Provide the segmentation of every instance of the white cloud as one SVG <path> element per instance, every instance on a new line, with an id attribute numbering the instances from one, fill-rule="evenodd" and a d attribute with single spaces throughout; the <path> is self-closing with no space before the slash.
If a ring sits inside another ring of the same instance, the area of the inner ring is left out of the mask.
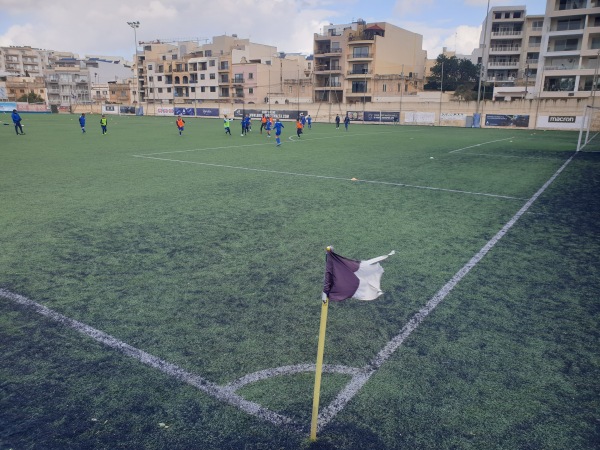
<path id="1" fill-rule="evenodd" d="M 434 0 L 421 0 L 417 1 L 413 0 L 397 0 L 394 7 L 394 13 L 401 17 L 413 15 L 417 15 L 426 9 L 434 5 Z"/>

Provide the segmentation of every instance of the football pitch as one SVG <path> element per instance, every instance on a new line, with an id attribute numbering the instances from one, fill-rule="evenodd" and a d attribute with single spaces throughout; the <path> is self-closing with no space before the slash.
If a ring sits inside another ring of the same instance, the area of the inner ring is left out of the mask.
<path id="1" fill-rule="evenodd" d="M 348 131 L 328 123 L 314 123 L 298 140 L 293 122 L 286 122 L 280 148 L 254 121 L 251 133 L 241 137 L 240 121 L 232 122 L 232 136 L 225 136 L 221 119 L 189 119 L 180 137 L 173 118 L 108 116 L 108 134 L 102 136 L 98 115 L 88 116 L 86 134 L 81 132 L 76 115 L 24 115 L 25 136 L 16 136 L 12 125 L 0 126 L 0 449 L 130 448 L 163 449 L 589 449 L 600 446 L 600 146 L 595 141 L 576 154 L 578 133 L 511 129 L 477 129 L 350 124 Z M 383 263 L 382 297 L 372 302 L 350 300 L 329 305 L 317 442 L 308 442 L 327 244 L 346 257 L 363 260 L 397 251 Z"/>

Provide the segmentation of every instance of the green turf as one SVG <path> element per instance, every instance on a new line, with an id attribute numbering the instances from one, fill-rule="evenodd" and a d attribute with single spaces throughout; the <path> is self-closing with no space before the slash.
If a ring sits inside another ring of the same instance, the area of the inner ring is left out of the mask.
<path id="1" fill-rule="evenodd" d="M 374 302 L 351 301 L 330 305 L 324 363 L 362 368 L 447 281 L 496 234 L 573 153 L 578 133 L 395 126 L 351 125 L 348 132 L 318 122 L 296 143 L 293 123 L 287 123 L 281 148 L 256 129 L 242 138 L 236 120 L 230 137 L 224 135 L 221 120 L 189 119 L 180 138 L 172 118 L 109 117 L 108 135 L 101 136 L 98 116 L 88 116 L 88 133 L 81 134 L 76 116 L 24 116 L 26 136 L 16 136 L 11 126 L 1 127 L 0 162 L 0 287 L 24 296 L 220 385 L 268 368 L 315 363 L 325 246 L 331 244 L 344 256 L 363 259 L 397 251 L 384 265 L 383 297 Z M 311 446 L 306 435 L 262 421 L 7 300 L 0 298 L 0 448 L 161 448 L 252 449 L 293 448 L 589 449 L 600 443 L 599 268 L 599 153 L 580 153 L 532 207 L 326 427 Z M 305 373 L 268 379 L 242 388 L 238 394 L 309 426 L 313 377 Z M 322 407 L 332 400 L 349 377 L 324 373 Z"/>

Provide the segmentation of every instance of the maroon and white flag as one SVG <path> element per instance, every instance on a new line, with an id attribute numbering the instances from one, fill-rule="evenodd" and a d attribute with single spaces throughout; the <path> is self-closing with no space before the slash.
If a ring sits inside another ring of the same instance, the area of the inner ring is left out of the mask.
<path id="1" fill-rule="evenodd" d="M 382 275 L 384 272 L 383 268 L 379 263 L 395 253 L 393 250 L 390 254 L 364 261 L 360 261 L 346 258 L 335 253 L 332 249 L 327 251 L 326 267 L 324 281 L 324 285 L 322 297 L 324 302 L 327 298 L 333 301 L 341 301 L 350 298 L 354 298 L 360 300 L 374 300 L 383 294 L 380 285 Z"/>

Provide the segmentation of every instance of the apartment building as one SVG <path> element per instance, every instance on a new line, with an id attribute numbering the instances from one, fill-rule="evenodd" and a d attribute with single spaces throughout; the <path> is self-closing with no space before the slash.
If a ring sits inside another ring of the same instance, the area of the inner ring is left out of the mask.
<path id="1" fill-rule="evenodd" d="M 536 84 L 542 87 L 541 98 L 579 97 L 588 97 L 592 90 L 596 91 L 598 87 L 598 68 L 600 64 L 600 0 L 548 0 L 544 22 L 544 33 L 541 45 L 540 59 L 543 64 L 537 75 Z M 597 87 L 593 87 L 595 81 Z"/>
<path id="2" fill-rule="evenodd" d="M 289 56 L 278 53 L 276 47 L 251 42 L 247 39 L 241 39 L 234 35 L 214 36 L 211 42 L 200 44 L 196 42 L 166 43 L 158 42 L 143 43 L 143 53 L 138 55 L 140 79 L 140 83 L 143 88 L 143 97 L 148 103 L 171 104 L 196 104 L 202 101 L 247 103 L 268 103 L 270 95 L 277 94 L 298 99 L 296 88 L 307 92 L 311 90 L 304 84 L 298 82 L 298 73 L 305 74 L 307 69 L 306 59 L 297 55 Z M 290 85 L 298 86 L 288 90 L 284 89 L 284 85 L 289 89 Z M 306 95 L 309 101 L 312 97 L 311 93 Z"/>
<path id="3" fill-rule="evenodd" d="M 354 23 L 324 26 L 322 34 L 314 34 L 314 99 L 318 102 L 345 103 L 368 102 L 384 102 L 398 96 L 402 92 L 406 92 L 422 88 L 425 75 L 426 53 L 422 46 L 422 36 L 384 22 L 368 23 L 360 19 Z"/>
<path id="4" fill-rule="evenodd" d="M 477 61 L 483 64 L 483 84 L 494 88 L 494 100 L 510 100 L 514 98 L 549 98 L 588 97 L 597 76 L 600 51 L 600 0 L 547 0 L 545 15 L 526 15 L 525 6 L 493 7 L 483 22 L 479 48 L 472 53 Z"/>
<path id="5" fill-rule="evenodd" d="M 33 77 L 32 76 L 26 77 L 10 76 L 12 77 L 1 77 L 6 80 L 4 82 L 6 97 L 5 95 L 5 100 L 14 102 L 19 101 L 20 98 L 29 94 L 36 94 L 47 102 L 47 91 L 45 82 L 43 77 L 39 76 Z"/>
<path id="6" fill-rule="evenodd" d="M 91 81 L 90 72 L 84 61 L 74 58 L 65 58 L 57 61 L 53 67 L 45 70 L 45 78 L 47 86 L 47 90 L 48 102 L 53 110 L 68 111 L 72 111 L 72 107 L 79 104 L 89 104 L 91 101 L 90 95 L 91 89 Z"/>

